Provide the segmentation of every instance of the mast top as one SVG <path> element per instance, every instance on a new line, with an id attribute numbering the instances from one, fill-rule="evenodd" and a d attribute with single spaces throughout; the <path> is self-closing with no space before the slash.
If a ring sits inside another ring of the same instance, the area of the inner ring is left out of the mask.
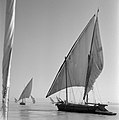
<path id="1" fill-rule="evenodd" d="M 96 14 L 96 17 L 98 17 L 99 9 L 99 7 Z"/>

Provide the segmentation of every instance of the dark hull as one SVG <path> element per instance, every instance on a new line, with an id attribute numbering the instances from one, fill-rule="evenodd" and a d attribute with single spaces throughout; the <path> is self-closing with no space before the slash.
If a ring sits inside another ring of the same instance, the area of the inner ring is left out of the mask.
<path id="1" fill-rule="evenodd" d="M 77 104 L 67 103 L 69 104 L 61 103 L 56 103 L 56 105 L 59 111 L 73 112 L 84 113 L 100 114 L 105 115 L 116 115 L 116 113 L 109 112 L 105 107 L 104 105 L 97 105 L 99 104 L 95 105 L 90 105 L 86 104 L 88 105 Z"/>
<path id="2" fill-rule="evenodd" d="M 23 102 L 21 102 L 20 105 L 25 105 L 25 103 Z"/>

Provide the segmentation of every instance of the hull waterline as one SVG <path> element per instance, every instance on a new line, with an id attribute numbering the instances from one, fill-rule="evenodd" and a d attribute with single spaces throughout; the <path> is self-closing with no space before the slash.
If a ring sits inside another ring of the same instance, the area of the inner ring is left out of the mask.
<path id="1" fill-rule="evenodd" d="M 20 105 L 25 105 L 25 103 L 23 102 L 21 102 Z"/>
<path id="2" fill-rule="evenodd" d="M 109 115 L 116 115 L 116 113 L 110 112 L 104 107 L 106 106 L 100 105 L 87 105 L 77 104 L 67 103 L 69 104 L 61 103 L 56 103 L 56 105 L 58 109 L 58 111 L 72 112 L 83 113 L 90 113 L 94 114 Z"/>

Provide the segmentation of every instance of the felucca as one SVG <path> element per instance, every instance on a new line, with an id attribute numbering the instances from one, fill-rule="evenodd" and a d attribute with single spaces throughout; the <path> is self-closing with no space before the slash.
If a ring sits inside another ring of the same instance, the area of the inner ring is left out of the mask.
<path id="1" fill-rule="evenodd" d="M 25 99 L 30 97 L 31 95 L 32 100 L 34 99 L 33 104 L 34 102 L 35 104 L 35 98 L 32 97 L 31 94 L 32 86 L 32 84 L 33 78 L 32 78 L 24 89 L 19 98 L 17 102 L 21 100 L 23 101 L 19 103 L 21 104 L 19 105 L 25 105 L 26 103 L 25 104 Z"/>
<path id="2" fill-rule="evenodd" d="M 74 44 L 66 57 L 57 74 L 48 92 L 46 97 L 48 97 L 55 93 L 64 89 L 66 89 L 66 100 L 62 100 L 62 99 L 57 97 L 57 102 L 54 102 L 53 99 L 50 98 L 53 104 L 54 103 L 56 105 L 59 111 L 75 112 L 84 113 L 90 113 L 108 115 L 116 115 L 116 113 L 110 112 L 104 107 L 108 105 L 107 104 L 95 103 L 89 103 L 88 100 L 88 95 L 89 93 L 92 89 L 94 84 L 102 71 L 103 67 L 103 53 L 100 36 L 99 30 L 98 17 L 98 11 L 96 16 L 95 14 L 92 18 L 91 18 L 86 26 Z M 82 87 L 84 87 L 84 93 L 82 99 L 82 103 L 78 104 L 69 102 L 69 97 L 68 88 L 75 87 L 75 86 Z"/>

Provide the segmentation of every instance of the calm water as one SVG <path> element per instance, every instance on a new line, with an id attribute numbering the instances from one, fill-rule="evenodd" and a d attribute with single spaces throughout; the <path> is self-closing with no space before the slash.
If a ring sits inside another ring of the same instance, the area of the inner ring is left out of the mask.
<path id="1" fill-rule="evenodd" d="M 110 105 L 108 108 L 108 110 L 115 112 L 117 112 L 117 115 L 115 116 L 98 115 L 93 114 L 89 114 L 73 113 L 57 111 L 57 108 L 55 106 L 48 102 L 44 101 L 40 101 L 35 104 L 27 103 L 28 104 L 24 106 L 20 106 L 20 105 L 13 102 L 10 102 L 9 115 L 9 119 L 7 120 L 119 120 L 119 105 Z"/>

